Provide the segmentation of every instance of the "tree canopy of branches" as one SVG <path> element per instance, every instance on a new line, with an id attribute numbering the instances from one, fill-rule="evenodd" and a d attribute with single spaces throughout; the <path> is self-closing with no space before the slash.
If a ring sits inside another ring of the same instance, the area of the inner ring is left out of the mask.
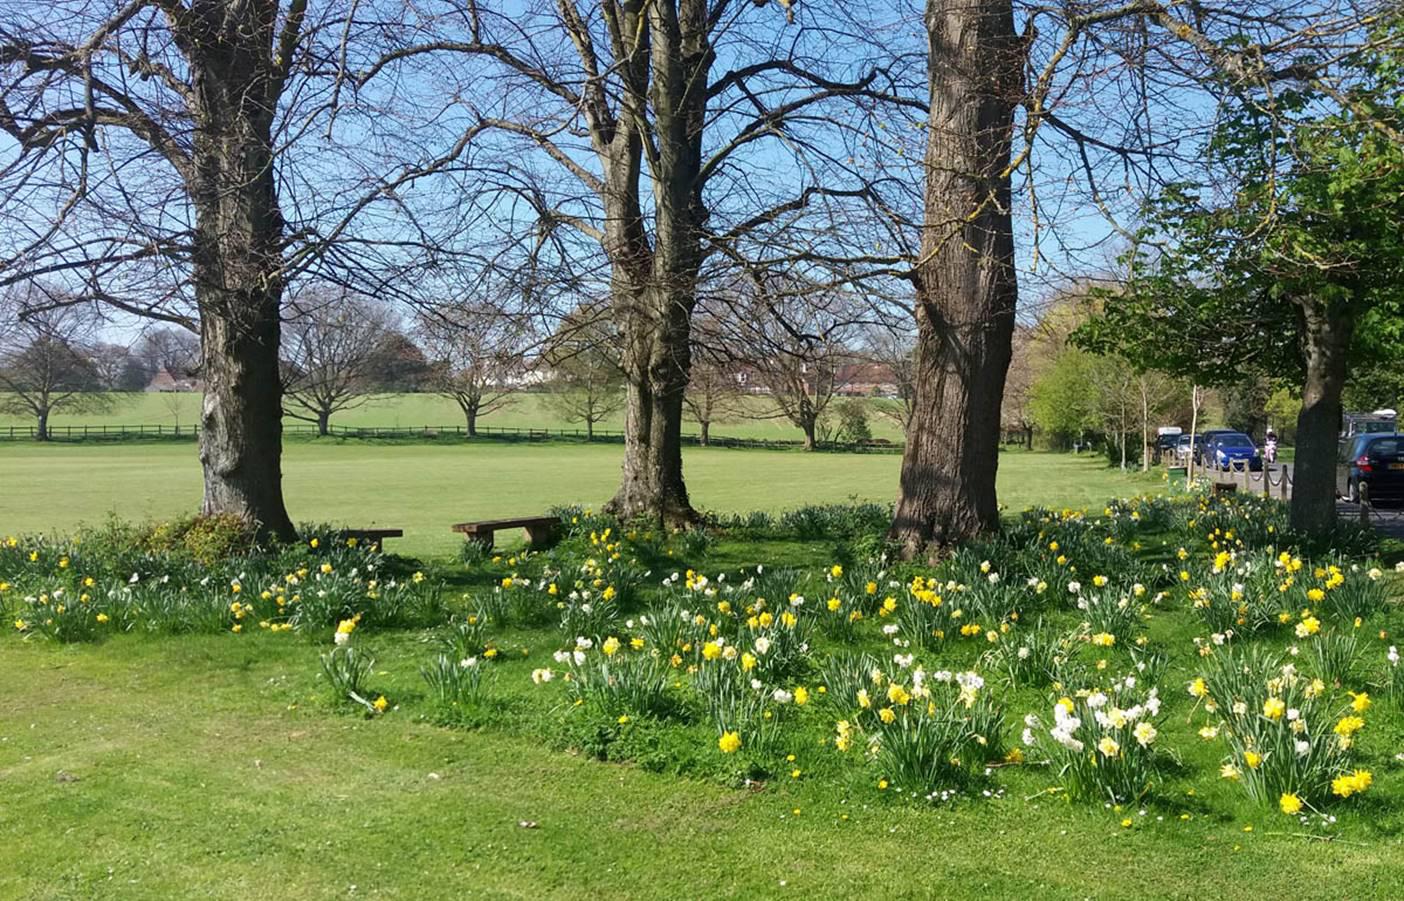
<path id="1" fill-rule="evenodd" d="M 1241 381 L 1245 374 L 1299 374 L 1301 389 L 1291 519 L 1294 528 L 1318 532 L 1335 526 L 1335 452 L 1350 358 L 1360 347 L 1360 325 L 1375 316 L 1397 321 L 1404 293 L 1404 117 L 1397 104 L 1402 90 L 1399 52 L 1354 53 L 1341 64 L 1355 72 L 1350 85 L 1338 94 L 1304 87 L 1270 94 L 1246 93 L 1226 115 L 1213 147 L 1221 182 L 1213 190 L 1181 185 L 1166 191 L 1152 207 L 1147 235 L 1165 246 L 1139 247 L 1132 258 L 1129 288 L 1109 296 L 1105 316 L 1089 325 L 1081 338 L 1087 346 L 1111 348 L 1141 363 L 1188 375 L 1205 384 Z"/>

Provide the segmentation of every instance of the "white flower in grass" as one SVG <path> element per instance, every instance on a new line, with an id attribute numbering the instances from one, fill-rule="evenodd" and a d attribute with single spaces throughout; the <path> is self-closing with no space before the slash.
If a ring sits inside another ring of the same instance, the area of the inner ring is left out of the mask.
<path id="1" fill-rule="evenodd" d="M 898 667 L 904 669 L 911 666 L 915 655 L 909 654 L 905 655 L 899 654 L 895 654 L 893 658 Z"/>
<path id="2" fill-rule="evenodd" d="M 1026 646 L 1021 646 L 1017 652 L 1018 659 L 1023 660 L 1027 659 L 1031 654 L 1031 649 Z"/>
<path id="3" fill-rule="evenodd" d="M 1067 587 L 1070 594 L 1080 594 L 1082 587 L 1080 582 L 1076 581 L 1070 581 Z"/>
<path id="4" fill-rule="evenodd" d="M 1304 757 L 1308 756 L 1311 750 L 1310 742 L 1305 740 L 1298 740 L 1294 742 L 1294 748 L 1298 757 Z"/>
<path id="5" fill-rule="evenodd" d="M 894 635 L 898 632 L 900 627 L 896 624 L 889 623 L 882 627 L 882 631 L 884 634 L 889 636 Z"/>
<path id="6" fill-rule="evenodd" d="M 584 665 L 586 661 L 586 654 L 580 650 L 573 651 L 573 660 L 576 666 Z"/>
<path id="7" fill-rule="evenodd" d="M 1387 653 L 1387 660 L 1392 665 L 1398 665 L 1400 658 L 1400 654 L 1396 646 L 1390 646 Z"/>
<path id="8" fill-rule="evenodd" d="M 478 659 L 475 657 L 469 657 L 461 660 L 459 664 L 461 668 L 466 669 L 474 667 L 478 664 Z"/>
<path id="9" fill-rule="evenodd" d="M 1022 733 L 1022 741 L 1024 745 L 1031 746 L 1036 743 L 1034 734 L 1031 729 L 1025 728 Z"/>
<path id="10" fill-rule="evenodd" d="M 1149 722 L 1143 721 L 1137 724 L 1133 731 L 1133 735 L 1138 743 L 1143 747 L 1149 747 L 1154 741 L 1158 734 L 1156 728 Z"/>
<path id="11" fill-rule="evenodd" d="M 756 639 L 754 646 L 755 650 L 758 655 L 765 655 L 771 648 L 771 640 L 763 636 Z"/>
<path id="12" fill-rule="evenodd" d="M 1050 736 L 1061 745 L 1076 753 L 1082 752 L 1085 746 L 1083 742 L 1074 737 L 1070 729 L 1066 730 L 1060 727 L 1050 731 Z"/>
<path id="13" fill-rule="evenodd" d="M 753 678 L 750 683 L 752 689 L 758 691 L 763 690 L 764 684 L 761 680 Z"/>
<path id="14" fill-rule="evenodd" d="M 575 641 L 576 648 L 580 650 L 587 650 L 593 647 L 594 643 L 592 639 L 582 636 L 578 636 Z"/>
<path id="15" fill-rule="evenodd" d="M 777 688 L 771 693 L 772 700 L 779 704 L 789 704 L 793 699 L 793 694 L 783 689 Z"/>
<path id="16" fill-rule="evenodd" d="M 987 578 L 990 584 L 998 584 L 1000 581 L 1000 575 L 997 573 L 990 573 Z"/>
<path id="17" fill-rule="evenodd" d="M 531 676 L 533 683 L 538 685 L 552 681 L 554 677 L 553 671 L 548 668 L 539 668 L 532 671 Z"/>

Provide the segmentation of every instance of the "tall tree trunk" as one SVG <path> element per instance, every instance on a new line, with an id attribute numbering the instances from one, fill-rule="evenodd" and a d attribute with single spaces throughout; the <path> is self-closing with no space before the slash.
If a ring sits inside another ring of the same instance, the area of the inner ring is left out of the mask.
<path id="1" fill-rule="evenodd" d="M 613 149 L 612 160 L 620 170 L 606 172 L 606 183 L 632 189 L 632 197 L 606 193 L 606 212 L 625 220 L 606 225 L 606 248 L 612 263 L 614 313 L 623 337 L 622 365 L 627 381 L 625 456 L 620 487 L 606 509 L 623 518 L 646 516 L 674 526 L 696 521 L 683 478 L 681 443 L 683 397 L 690 375 L 690 329 L 698 276 L 705 254 L 702 242 L 708 213 L 701 197 L 702 148 L 710 67 L 715 58 L 709 43 L 707 0 L 671 0 L 642 5 L 647 21 L 651 78 L 645 90 L 652 107 L 655 152 L 650 161 L 654 224 L 652 247 L 642 225 L 642 208 L 639 202 L 639 145 L 636 139 Z M 632 102 L 642 105 L 644 91 L 636 83 Z M 632 183 L 614 179 L 614 175 L 632 175 Z"/>
<path id="2" fill-rule="evenodd" d="M 201 419 L 200 453 L 205 483 L 202 511 L 207 514 L 234 514 L 257 526 L 261 536 L 291 539 L 296 535 L 283 501 L 281 474 L 282 392 L 279 364 L 283 220 L 277 203 L 271 133 L 279 89 L 271 56 L 277 4 L 262 3 L 226 4 L 202 2 L 191 5 L 193 113 L 196 119 L 189 186 L 196 220 L 193 259 L 194 294 L 200 311 L 205 393 Z"/>
<path id="3" fill-rule="evenodd" d="M 329 426 L 330 412 L 325 410 L 318 411 L 317 421 L 318 435 L 324 437 L 329 436 Z"/>
<path id="4" fill-rule="evenodd" d="M 803 449 L 806 451 L 814 451 L 817 447 L 817 419 L 813 417 L 804 417 L 801 423 L 801 427 L 803 434 Z"/>
<path id="5" fill-rule="evenodd" d="M 1142 457 L 1141 464 L 1142 472 L 1149 472 L 1151 457 L 1151 451 L 1149 435 L 1149 400 L 1147 387 L 1144 374 L 1139 380 L 1139 384 L 1141 400 L 1141 432 L 1142 442 L 1141 453 Z"/>
<path id="6" fill-rule="evenodd" d="M 35 435 L 36 441 L 45 442 L 49 440 L 49 431 L 48 427 L 49 413 L 49 409 L 43 409 L 37 413 L 37 426 Z"/>
<path id="7" fill-rule="evenodd" d="M 699 420 L 700 432 L 700 445 L 705 447 L 709 445 L 709 438 L 710 420 Z"/>
<path id="8" fill-rule="evenodd" d="M 903 457 L 898 503 L 889 535 L 909 558 L 998 527 L 996 492 L 1001 400 L 1011 355 L 1017 285 L 1014 267 L 1009 175 L 1014 108 L 1019 101 L 1024 55 L 1015 33 L 1011 0 L 928 0 L 926 14 L 930 59 L 931 112 L 926 159 L 925 223 L 921 259 L 916 270 L 916 391 L 912 424 Z"/>
<path id="9" fill-rule="evenodd" d="M 1354 318 L 1324 302 L 1309 300 L 1300 303 L 1302 314 L 1303 350 L 1306 366 L 1301 409 L 1297 422 L 1297 439 L 1290 510 L 1290 525 L 1297 530 L 1318 534 L 1334 529 L 1337 519 L 1335 500 L 1338 439 L 1342 414 L 1342 393 L 1347 374 L 1347 354 L 1354 330 Z"/>

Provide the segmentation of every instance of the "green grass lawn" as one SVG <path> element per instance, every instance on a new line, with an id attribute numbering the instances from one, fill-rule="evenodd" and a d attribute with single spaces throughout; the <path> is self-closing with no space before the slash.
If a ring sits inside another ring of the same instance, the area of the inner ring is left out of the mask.
<path id="1" fill-rule="evenodd" d="M 574 503 L 595 507 L 609 499 L 618 483 L 621 445 L 470 443 L 420 444 L 326 439 L 288 442 L 284 459 L 285 489 L 290 512 L 296 521 L 404 528 L 407 536 L 391 548 L 415 556 L 451 554 L 462 541 L 448 527 L 459 521 L 544 513 L 549 507 Z M 0 533 L 69 530 L 80 523 L 98 523 L 110 512 L 129 520 L 169 518 L 198 508 L 202 476 L 193 443 L 52 444 L 0 442 Z M 784 510 L 808 504 L 858 499 L 889 503 L 895 498 L 900 459 L 896 454 L 859 454 L 689 448 L 685 452 L 685 470 L 694 504 L 711 511 Z M 1116 472 L 1096 458 L 1044 453 L 1005 453 L 1000 464 L 1001 503 L 1015 511 L 1031 505 L 1086 506 L 1116 495 L 1160 489 L 1156 477 Z"/>
<path id="2" fill-rule="evenodd" d="M 962 897 L 1083 898 L 1396 898 L 1404 867 L 1397 839 L 1367 833 L 1332 843 L 1303 841 L 1266 814 L 1248 819 L 1137 817 L 1136 829 L 1121 829 L 1113 812 L 1047 797 L 1025 801 L 1042 783 L 994 799 L 974 798 L 936 807 L 879 801 L 871 791 L 801 781 L 750 792 L 580 759 L 518 736 L 440 729 L 403 710 L 372 721 L 328 712 L 319 700 L 315 656 L 305 642 L 288 636 L 220 636 L 120 640 L 93 646 L 0 642 L 0 786 L 0 841 L 6 849 L 0 892 L 6 898 L 415 898 Z M 406 658 L 388 665 L 404 682 L 414 678 Z"/>
<path id="3" fill-rule="evenodd" d="M 69 414 L 61 409 L 50 418 L 55 427 L 90 425 L 156 425 L 189 427 L 198 422 L 202 396 L 195 393 L 173 394 L 136 393 L 113 395 L 113 404 L 107 410 Z M 370 396 L 362 404 L 333 415 L 332 426 L 418 428 L 425 426 L 464 426 L 464 418 L 454 401 L 433 394 L 391 394 Z M 568 422 L 546 404 L 543 394 L 522 393 L 508 406 L 479 420 L 479 426 L 498 428 L 583 429 L 583 424 Z M 775 416 L 775 408 L 765 397 L 747 399 L 752 418 L 713 423 L 712 434 L 730 437 L 789 440 L 800 440 L 803 434 L 785 418 Z M 870 408 L 869 424 L 874 437 L 900 442 L 903 433 L 895 421 L 876 412 L 882 401 L 865 399 Z M 33 426 L 33 419 L 0 412 L 0 426 Z M 599 425 L 598 429 L 618 431 L 624 426 L 622 410 Z M 684 420 L 684 433 L 696 434 L 699 428 L 693 421 Z M 286 423 L 307 425 L 306 421 L 287 417 Z"/>
<path id="4" fill-rule="evenodd" d="M 0 898 L 340 897 L 665 898 L 715 897 L 1106 898 L 1395 898 L 1404 879 L 1404 807 L 1398 802 L 1404 714 L 1379 684 L 1350 682 L 1374 695 L 1359 753 L 1377 781 L 1367 795 L 1331 806 L 1338 824 L 1309 826 L 1251 803 L 1238 785 L 1217 778 L 1223 747 L 1196 734 L 1205 717 L 1183 690 L 1202 665 L 1190 640 L 1205 630 L 1178 588 L 1173 600 L 1157 605 L 1144 630 L 1170 661 L 1159 683 L 1167 708 L 1159 739 L 1168 757 L 1164 780 L 1144 806 L 1068 802 L 1052 769 L 1036 764 L 998 769 L 949 802 L 930 804 L 879 790 L 859 751 L 837 755 L 827 714 L 812 705 L 792 719 L 786 747 L 795 755 L 762 783 L 742 788 L 708 721 L 647 719 L 619 727 L 615 748 L 634 763 L 603 763 L 569 747 L 592 728 L 573 717 L 561 683 L 535 687 L 529 677 L 563 641 L 558 627 L 505 623 L 489 633 L 504 653 L 487 674 L 490 700 L 467 725 L 443 726 L 420 675 L 444 629 L 364 627 L 353 640 L 376 659 L 369 685 L 396 705 L 374 719 L 331 703 L 319 662 L 331 628 L 286 633 L 126 634 L 74 645 L 0 632 L 0 848 Z M 482 443 L 466 446 L 296 441 L 288 453 L 289 497 L 299 519 L 333 519 L 393 499 L 389 521 L 411 529 L 403 547 L 438 556 L 456 546 L 444 526 L 464 503 L 484 515 L 606 497 L 617 474 L 619 447 Z M 113 505 L 131 518 L 184 512 L 198 494 L 198 470 L 191 445 L 0 446 L 1 532 L 66 528 Z M 855 495 L 890 497 L 898 460 L 892 456 L 700 450 L 688 452 L 688 470 L 698 502 L 713 509 L 779 508 Z M 1108 496 L 1159 488 L 1156 480 L 1113 472 L 1089 457 L 1010 453 L 1000 463 L 1005 503 L 1100 507 Z M 833 541 L 721 537 L 690 564 L 711 574 L 759 563 L 828 572 Z M 1005 740 L 1016 745 L 1024 712 L 1047 712 L 1056 690 L 1005 686 L 978 660 L 989 644 L 981 638 L 952 640 L 922 655 L 930 668 L 982 667 L 1006 710 Z M 506 560 L 466 567 L 439 556 L 421 564 L 455 609 L 517 568 Z M 1372 615 L 1361 634 L 1370 674 L 1404 623 L 1397 601 Z M 1184 535 L 1142 534 L 1146 562 L 1174 561 L 1176 543 L 1191 544 L 1196 560 L 1213 554 L 1195 529 Z M 875 617 L 851 645 L 889 661 L 893 650 Z M 1058 593 L 1046 613 L 1060 630 L 1082 619 Z M 1132 659 L 1120 644 L 1102 653 L 1121 671 Z M 1279 650 L 1292 640 L 1286 628 L 1256 641 Z M 842 646 L 816 632 L 816 659 Z M 565 566 L 594 549 L 578 538 Z"/>

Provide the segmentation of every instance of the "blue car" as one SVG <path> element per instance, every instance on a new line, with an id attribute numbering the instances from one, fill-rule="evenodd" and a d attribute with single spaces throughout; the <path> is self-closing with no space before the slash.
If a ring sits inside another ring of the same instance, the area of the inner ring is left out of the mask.
<path id="1" fill-rule="evenodd" d="M 1204 452 L 1209 464 L 1218 470 L 1227 471 L 1231 469 L 1242 470 L 1245 466 L 1251 471 L 1261 471 L 1263 462 L 1257 447 L 1250 437 L 1240 432 L 1222 432 L 1213 436 L 1206 445 Z"/>

